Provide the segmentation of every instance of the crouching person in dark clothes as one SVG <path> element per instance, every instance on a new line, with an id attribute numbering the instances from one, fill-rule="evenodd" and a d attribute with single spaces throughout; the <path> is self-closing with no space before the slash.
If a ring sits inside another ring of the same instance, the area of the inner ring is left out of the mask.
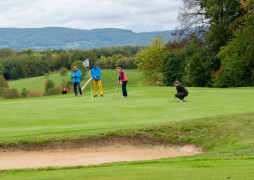
<path id="1" fill-rule="evenodd" d="M 180 99 L 180 103 L 181 102 L 187 101 L 185 99 L 186 96 L 188 96 L 188 92 L 186 88 L 181 84 L 180 83 L 179 81 L 175 81 L 174 84 L 175 85 L 177 90 L 177 94 L 175 94 L 175 98 L 176 97 Z"/>

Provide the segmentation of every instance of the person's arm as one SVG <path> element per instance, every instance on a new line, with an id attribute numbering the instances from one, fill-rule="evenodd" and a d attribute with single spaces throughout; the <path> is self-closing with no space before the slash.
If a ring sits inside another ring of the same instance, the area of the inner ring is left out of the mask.
<path id="1" fill-rule="evenodd" d="M 123 80 L 124 72 L 121 72 L 120 81 L 122 81 Z"/>
<path id="2" fill-rule="evenodd" d="M 179 85 L 176 86 L 177 92 L 178 93 L 179 93 L 181 88 L 180 87 Z"/>
<path id="3" fill-rule="evenodd" d="M 72 80 L 75 76 L 73 72 L 72 71 L 71 75 Z"/>
<path id="4" fill-rule="evenodd" d="M 94 73 L 93 69 L 91 69 L 91 76 L 94 77 L 95 76 Z"/>
<path id="5" fill-rule="evenodd" d="M 101 69 L 99 68 L 98 67 L 98 72 L 97 77 L 100 77 L 101 73 Z"/>

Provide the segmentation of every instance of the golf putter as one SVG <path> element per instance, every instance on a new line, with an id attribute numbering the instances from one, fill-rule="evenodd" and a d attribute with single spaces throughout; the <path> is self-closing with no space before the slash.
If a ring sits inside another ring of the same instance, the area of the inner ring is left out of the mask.
<path id="1" fill-rule="evenodd" d="M 118 84 L 114 94 L 112 95 L 115 96 L 116 95 L 119 85 L 118 87 Z"/>

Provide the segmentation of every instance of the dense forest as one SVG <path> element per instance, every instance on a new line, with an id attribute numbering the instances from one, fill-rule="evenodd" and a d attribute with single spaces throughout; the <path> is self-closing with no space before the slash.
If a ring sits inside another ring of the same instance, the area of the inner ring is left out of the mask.
<path id="1" fill-rule="evenodd" d="M 253 0 L 183 0 L 184 5 L 179 14 L 179 19 L 181 24 L 177 33 L 181 38 L 177 41 L 164 42 L 160 37 L 155 39 L 149 44 L 149 48 L 138 54 L 135 61 L 138 62 L 138 68 L 143 71 L 147 83 L 152 84 L 160 84 L 173 85 L 174 80 L 179 80 L 184 84 L 190 86 L 197 86 L 202 87 L 206 86 L 225 87 L 231 87 L 254 86 L 254 19 Z M 195 29 L 191 28 L 195 25 Z"/>
<path id="2" fill-rule="evenodd" d="M 73 62 L 78 61 L 82 61 L 82 62 L 86 59 L 90 59 L 90 64 L 92 67 L 94 63 L 98 63 L 101 68 L 113 69 L 119 66 L 128 69 L 132 69 L 137 68 L 135 61 L 135 55 L 139 52 L 146 48 L 143 47 L 135 46 L 127 46 L 123 47 L 105 48 L 100 49 L 84 50 L 53 50 L 49 49 L 44 51 L 34 51 L 30 49 L 21 51 L 17 51 L 7 48 L 0 49 L 0 75 L 3 75 L 6 80 L 38 76 L 40 76 L 50 72 L 59 70 L 63 67 L 70 70 Z"/>

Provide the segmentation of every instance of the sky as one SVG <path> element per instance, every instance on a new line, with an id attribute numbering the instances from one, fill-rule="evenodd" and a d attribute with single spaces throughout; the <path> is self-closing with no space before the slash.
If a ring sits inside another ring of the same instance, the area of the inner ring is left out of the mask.
<path id="1" fill-rule="evenodd" d="M 119 28 L 125 29 L 129 29 L 135 32 L 148 32 L 153 31 L 174 30 L 178 24 L 177 19 L 178 11 L 182 4 L 182 0 L 0 0 L 0 27 L 30 28 L 49 27 L 65 27 L 83 29 Z"/>

